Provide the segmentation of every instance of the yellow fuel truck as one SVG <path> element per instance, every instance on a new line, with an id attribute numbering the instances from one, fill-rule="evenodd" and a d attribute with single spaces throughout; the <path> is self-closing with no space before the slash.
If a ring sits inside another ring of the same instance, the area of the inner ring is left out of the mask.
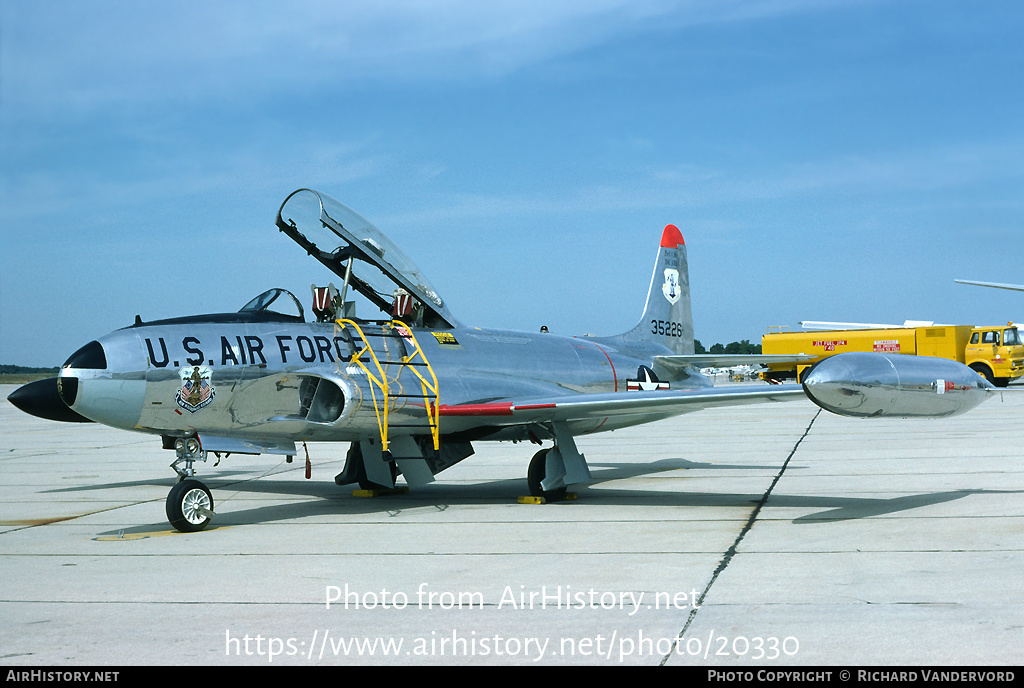
<path id="1" fill-rule="evenodd" d="M 762 338 L 762 353 L 780 355 L 817 355 L 816 359 L 794 363 L 772 363 L 760 376 L 767 381 L 772 382 L 794 379 L 800 380 L 807 369 L 822 358 L 849 351 L 890 353 L 938 357 L 956 360 L 968 366 L 997 386 L 1004 386 L 1024 374 L 1024 341 L 1014 323 L 1003 326 L 979 327 L 967 325 L 941 325 L 785 332 L 772 328 Z"/>

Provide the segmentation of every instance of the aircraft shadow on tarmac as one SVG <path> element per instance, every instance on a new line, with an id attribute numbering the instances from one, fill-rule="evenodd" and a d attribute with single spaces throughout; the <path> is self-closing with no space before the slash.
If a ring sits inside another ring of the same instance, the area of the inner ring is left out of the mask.
<path id="1" fill-rule="evenodd" d="M 454 505 L 509 504 L 527 491 L 522 479 L 493 480 L 470 484 L 465 481 L 440 481 L 418 488 L 415 492 L 366 498 L 352 496 L 352 486 L 339 486 L 329 481 L 279 477 L 302 469 L 298 467 L 254 478 L 251 471 L 223 471 L 208 480 L 214 493 L 216 517 L 211 528 L 327 517 L 384 514 L 397 517 L 401 512 L 431 508 L 442 511 Z M 578 504 L 619 506 L 719 508 L 753 507 L 765 499 L 765 493 L 695 492 L 641 488 L 626 489 L 606 486 L 614 481 L 639 478 L 657 478 L 658 474 L 688 469 L 778 472 L 778 465 L 718 464 L 693 462 L 683 459 L 663 459 L 652 464 L 612 463 L 593 463 L 593 481 L 577 490 L 579 500 L 522 508 L 561 508 Z M 1004 494 L 1021 492 L 1012 490 L 965 489 L 930 493 L 912 494 L 888 498 L 771 494 L 765 503 L 762 518 L 770 517 L 773 508 L 824 510 L 792 519 L 793 524 L 810 524 L 869 518 L 947 502 L 975 494 Z M 298 501 L 242 509 L 224 508 L 240 493 L 251 495 L 282 495 L 296 497 Z M 110 483 L 52 489 L 45 492 L 56 493 L 167 485 L 174 481 L 161 479 Z M 117 534 L 150 531 L 165 526 L 147 525 L 110 531 Z"/>

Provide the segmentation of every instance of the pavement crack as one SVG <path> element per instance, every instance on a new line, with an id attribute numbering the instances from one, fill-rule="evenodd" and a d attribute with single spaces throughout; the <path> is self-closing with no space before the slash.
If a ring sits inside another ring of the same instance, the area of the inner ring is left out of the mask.
<path id="1" fill-rule="evenodd" d="M 746 522 L 734 541 L 726 552 L 711 577 L 708 583 L 693 606 L 683 627 L 668 652 L 662 659 L 659 665 L 664 666 L 673 654 L 694 620 L 697 613 L 704 603 L 705 599 L 718 577 L 727 567 L 737 552 L 738 547 L 755 522 L 761 510 L 769 498 L 776 485 L 786 470 L 789 463 L 808 434 L 821 412 L 820 408 L 812 418 L 805 430 L 795 444 L 772 482 L 755 506 Z"/>

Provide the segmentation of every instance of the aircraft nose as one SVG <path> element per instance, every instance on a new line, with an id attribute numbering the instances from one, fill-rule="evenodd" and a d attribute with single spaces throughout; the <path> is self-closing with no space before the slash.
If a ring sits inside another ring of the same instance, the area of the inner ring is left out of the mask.
<path id="1" fill-rule="evenodd" d="M 113 333 L 100 341 L 92 341 L 71 355 L 61 368 L 58 379 L 57 391 L 64 404 L 84 417 L 103 424 L 124 429 L 133 429 L 139 419 L 145 394 L 146 382 L 144 375 L 130 366 L 131 357 L 125 356 L 125 351 L 130 349 L 132 338 L 123 336 L 119 333 Z"/>
<path id="2" fill-rule="evenodd" d="M 7 397 L 14 406 L 24 412 L 45 419 L 66 422 L 92 422 L 69 407 L 61 397 L 61 391 L 58 386 L 58 378 L 49 378 L 29 383 L 20 387 Z"/>

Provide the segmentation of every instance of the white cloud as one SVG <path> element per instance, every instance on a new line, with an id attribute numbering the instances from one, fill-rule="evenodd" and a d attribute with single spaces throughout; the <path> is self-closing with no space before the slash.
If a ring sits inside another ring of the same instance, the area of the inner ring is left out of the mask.
<path id="1" fill-rule="evenodd" d="M 757 18 L 766 15 L 819 9 L 823 3 L 801 0 L 773 4 L 747 0 L 535 0 L 468 1 L 464 0 L 377 0 L 373 2 L 123 2 L 5 3 L 3 13 L 2 94 L 8 107 L 35 111 L 60 104 L 85 109 L 100 109 L 109 104 L 135 109 L 156 101 L 166 106 L 260 91 L 273 95 L 293 83 L 329 85 L 380 79 L 408 81 L 492 77 L 603 43 L 632 31 Z"/>

